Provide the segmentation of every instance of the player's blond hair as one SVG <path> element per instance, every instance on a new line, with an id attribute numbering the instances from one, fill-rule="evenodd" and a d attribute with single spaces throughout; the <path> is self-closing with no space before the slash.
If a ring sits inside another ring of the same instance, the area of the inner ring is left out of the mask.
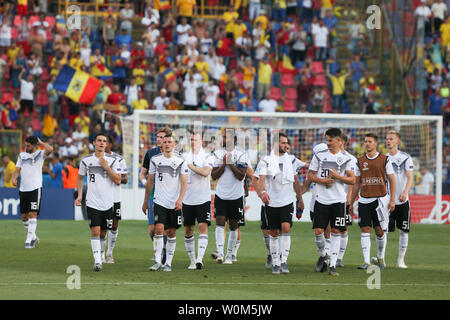
<path id="1" fill-rule="evenodd" d="M 157 132 L 158 133 L 164 132 L 167 135 L 165 136 L 169 136 L 173 134 L 172 129 L 171 129 L 167 126 L 164 127 L 159 129 Z"/>
<path id="2" fill-rule="evenodd" d="M 397 137 L 400 141 L 401 137 L 401 136 L 399 132 L 395 130 L 391 130 L 386 134 L 389 135 L 391 134 L 397 136 Z"/>

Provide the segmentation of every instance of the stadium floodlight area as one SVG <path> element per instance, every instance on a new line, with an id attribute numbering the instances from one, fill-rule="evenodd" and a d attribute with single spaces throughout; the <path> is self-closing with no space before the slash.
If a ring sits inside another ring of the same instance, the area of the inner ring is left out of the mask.
<path id="1" fill-rule="evenodd" d="M 237 136 L 237 148 L 245 152 L 254 169 L 260 158 L 270 153 L 273 139 L 280 130 L 289 136 L 293 154 L 306 163 L 311 161 L 313 147 L 324 140 L 324 133 L 328 128 L 337 127 L 347 134 L 349 142 L 348 151 L 357 157 L 362 156 L 365 151 L 363 142 L 365 133 L 375 133 L 379 138 L 379 152 L 388 153 L 385 143 L 386 134 L 391 130 L 397 130 L 401 136 L 400 150 L 410 154 L 414 163 L 414 183 L 410 193 L 411 209 L 413 218 L 411 222 L 432 223 L 441 223 L 441 211 L 434 208 L 441 208 L 442 198 L 442 157 L 443 123 L 441 116 L 379 115 L 297 113 L 219 112 L 156 110 L 137 110 L 130 116 L 121 118 L 123 134 L 123 153 L 129 167 L 129 184 L 122 190 L 129 195 L 124 197 L 124 211 L 129 211 L 126 217 L 133 219 L 144 219 L 141 209 L 144 188 L 138 180 L 141 163 L 146 152 L 156 145 L 156 130 L 168 125 L 174 132 L 178 152 L 188 151 L 190 147 L 190 133 L 202 133 L 205 151 L 210 152 L 221 146 L 222 128 Z M 434 185 L 431 191 L 418 184 L 421 167 L 425 167 L 434 175 Z M 308 192 L 304 196 L 306 213 L 302 219 L 307 221 L 309 217 L 308 209 L 309 203 Z M 251 201 L 260 201 L 253 194 Z M 306 178 L 306 172 L 303 172 L 301 180 Z M 214 191 L 214 182 L 211 183 Z M 246 218 L 251 219 L 252 214 Z"/>

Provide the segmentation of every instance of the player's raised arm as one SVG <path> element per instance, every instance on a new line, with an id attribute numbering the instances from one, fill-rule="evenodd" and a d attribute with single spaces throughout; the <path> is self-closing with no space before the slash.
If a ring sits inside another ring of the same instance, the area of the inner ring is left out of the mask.
<path id="1" fill-rule="evenodd" d="M 217 180 L 218 179 L 222 176 L 225 171 L 226 166 L 227 164 L 227 162 L 226 157 L 227 159 L 226 153 L 223 158 L 223 162 L 221 166 L 215 167 L 212 169 L 211 176 L 213 180 Z"/>
<path id="2" fill-rule="evenodd" d="M 100 165 L 105 169 L 108 174 L 109 178 L 117 185 L 120 185 L 121 183 L 121 174 L 117 173 L 110 167 L 108 163 L 104 157 L 101 157 L 99 160 Z"/>
<path id="3" fill-rule="evenodd" d="M 46 143 L 42 141 L 38 138 L 38 144 L 44 148 L 44 153 L 46 156 L 50 154 L 52 151 L 53 153 L 53 147 Z"/>
<path id="4" fill-rule="evenodd" d="M 342 176 L 337 173 L 334 169 L 331 169 L 330 172 L 329 176 L 334 179 L 338 180 L 346 184 L 350 185 L 354 185 L 355 183 L 355 176 L 353 171 L 351 170 L 346 170 L 345 172 L 346 176 Z"/>

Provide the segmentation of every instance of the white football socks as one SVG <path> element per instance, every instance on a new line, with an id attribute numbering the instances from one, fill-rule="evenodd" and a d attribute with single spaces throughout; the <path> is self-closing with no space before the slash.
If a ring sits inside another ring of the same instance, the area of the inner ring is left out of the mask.
<path id="1" fill-rule="evenodd" d="M 387 241 L 387 233 L 384 233 L 382 237 L 376 237 L 376 242 L 378 251 L 377 256 L 380 259 L 385 259 L 385 252 Z"/>
<path id="2" fill-rule="evenodd" d="M 370 233 L 361 233 L 361 244 L 364 261 L 365 264 L 370 264 L 370 250 L 371 246 Z"/>
<path id="3" fill-rule="evenodd" d="M 91 237 L 91 246 L 95 263 L 96 264 L 102 264 L 101 247 L 100 238 L 98 237 Z"/>
<path id="4" fill-rule="evenodd" d="M 315 235 L 315 241 L 317 249 L 318 254 L 321 256 L 325 256 L 326 252 L 325 251 L 325 238 L 324 233 L 319 234 L 321 235 Z"/>
<path id="5" fill-rule="evenodd" d="M 340 244 L 340 248 L 338 258 L 340 260 L 342 260 L 344 256 L 348 242 L 348 233 L 341 233 Z"/>
<path id="6" fill-rule="evenodd" d="M 403 262 L 407 249 L 408 245 L 409 235 L 408 233 L 401 230 L 399 230 L 399 245 L 398 260 Z"/>
<path id="7" fill-rule="evenodd" d="M 174 254 L 176 247 L 176 237 L 170 238 L 168 237 L 166 248 L 166 260 L 165 264 L 171 266 L 174 255 Z"/>
<path id="8" fill-rule="evenodd" d="M 280 263 L 280 259 L 279 246 L 278 237 L 274 237 L 270 236 L 270 252 L 272 259 L 272 264 L 273 266 L 278 265 L 279 267 Z"/>
<path id="9" fill-rule="evenodd" d="M 30 243 L 32 240 L 36 239 L 36 233 L 37 223 L 37 219 L 35 218 L 30 218 L 28 221 L 28 225 L 27 234 L 26 243 Z"/>
<path id="10" fill-rule="evenodd" d="M 282 233 L 279 238 L 281 239 L 280 242 L 280 249 L 279 249 L 281 253 L 281 263 L 286 263 L 290 252 L 291 242 L 291 238 L 290 233 Z"/>
<path id="11" fill-rule="evenodd" d="M 198 239 L 198 252 L 197 261 L 202 261 L 207 248 L 208 242 L 208 234 L 199 234 Z"/>
<path id="12" fill-rule="evenodd" d="M 162 251 L 164 246 L 164 242 L 163 235 L 154 235 L 153 242 L 153 244 L 155 252 L 155 263 L 161 263 L 162 253 Z"/>
<path id="13" fill-rule="evenodd" d="M 191 263 L 195 263 L 195 237 L 193 236 L 189 237 L 185 237 L 184 240 L 186 249 Z"/>
<path id="14" fill-rule="evenodd" d="M 218 254 L 223 256 L 224 250 L 225 234 L 225 230 L 223 226 L 216 226 L 215 233 L 216 247 Z"/>
<path id="15" fill-rule="evenodd" d="M 336 261 L 337 261 L 340 249 L 340 245 L 341 235 L 340 233 L 331 233 L 330 242 L 330 267 L 336 267 Z"/>
<path id="16" fill-rule="evenodd" d="M 116 231 L 112 230 L 109 230 L 108 235 L 108 243 L 107 256 L 112 256 L 116 241 L 117 241 L 118 233 L 118 229 Z"/>
<path id="17" fill-rule="evenodd" d="M 227 251 L 227 256 L 231 257 L 232 255 L 233 250 L 236 244 L 238 236 L 238 229 L 231 231 L 230 229 L 229 234 Z"/>

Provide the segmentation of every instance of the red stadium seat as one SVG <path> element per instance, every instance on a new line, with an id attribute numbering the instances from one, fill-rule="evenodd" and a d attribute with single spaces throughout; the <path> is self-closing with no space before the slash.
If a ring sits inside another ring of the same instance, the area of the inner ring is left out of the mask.
<path id="1" fill-rule="evenodd" d="M 285 98 L 291 100 L 296 100 L 297 98 L 297 90 L 294 88 L 286 88 L 285 94 Z"/>
<path id="2" fill-rule="evenodd" d="M 218 98 L 217 103 L 217 105 L 216 110 L 219 111 L 226 111 L 225 103 L 224 102 L 222 98 Z"/>
<path id="3" fill-rule="evenodd" d="M 1 104 L 3 105 L 7 102 L 11 102 L 13 99 L 13 94 L 9 92 L 6 92 L 2 94 L 1 100 Z"/>
<path id="4" fill-rule="evenodd" d="M 42 81 L 48 81 L 50 79 L 49 75 L 48 70 L 47 68 L 42 68 L 42 73 L 41 77 Z"/>
<path id="5" fill-rule="evenodd" d="M 238 80 L 239 85 L 243 85 L 243 80 L 244 76 L 243 73 L 239 73 L 237 72 L 236 71 L 235 76 Z"/>
<path id="6" fill-rule="evenodd" d="M 15 27 L 19 27 L 17 26 L 21 25 L 21 17 L 20 15 L 16 15 L 14 18 L 14 22 L 13 23 Z"/>
<path id="7" fill-rule="evenodd" d="M 270 91 L 271 99 L 276 100 L 280 100 L 282 99 L 282 95 L 281 91 L 279 87 L 272 87 Z"/>
<path id="8" fill-rule="evenodd" d="M 17 40 L 18 36 L 18 32 L 17 28 L 13 27 L 12 29 L 11 27 L 11 36 L 12 40 Z"/>
<path id="9" fill-rule="evenodd" d="M 324 75 L 317 75 L 314 77 L 313 84 L 315 86 L 327 86 L 327 84 L 326 79 Z"/>
<path id="10" fill-rule="evenodd" d="M 286 99 L 283 104 L 283 111 L 286 112 L 297 112 L 297 109 L 295 105 L 295 100 Z"/>
<path id="11" fill-rule="evenodd" d="M 49 104 L 48 94 L 44 91 L 40 91 L 37 95 L 36 100 L 36 104 L 39 106 L 48 106 Z"/>
<path id="12" fill-rule="evenodd" d="M 312 71 L 316 74 L 324 74 L 324 70 L 322 62 L 321 62 L 315 61 L 317 62 L 312 62 Z"/>
<path id="13" fill-rule="evenodd" d="M 47 16 L 45 19 L 45 21 L 49 23 L 49 27 L 50 29 L 53 28 L 56 22 L 56 20 L 54 16 Z"/>
<path id="14" fill-rule="evenodd" d="M 282 74 L 281 83 L 282 85 L 287 87 L 296 85 L 295 84 L 294 77 L 294 75 L 290 73 L 284 73 L 286 74 Z"/>
<path id="15" fill-rule="evenodd" d="M 29 20 L 28 21 L 28 22 L 31 28 L 33 26 L 34 22 L 35 22 L 39 21 L 39 17 L 37 16 L 30 16 Z"/>

